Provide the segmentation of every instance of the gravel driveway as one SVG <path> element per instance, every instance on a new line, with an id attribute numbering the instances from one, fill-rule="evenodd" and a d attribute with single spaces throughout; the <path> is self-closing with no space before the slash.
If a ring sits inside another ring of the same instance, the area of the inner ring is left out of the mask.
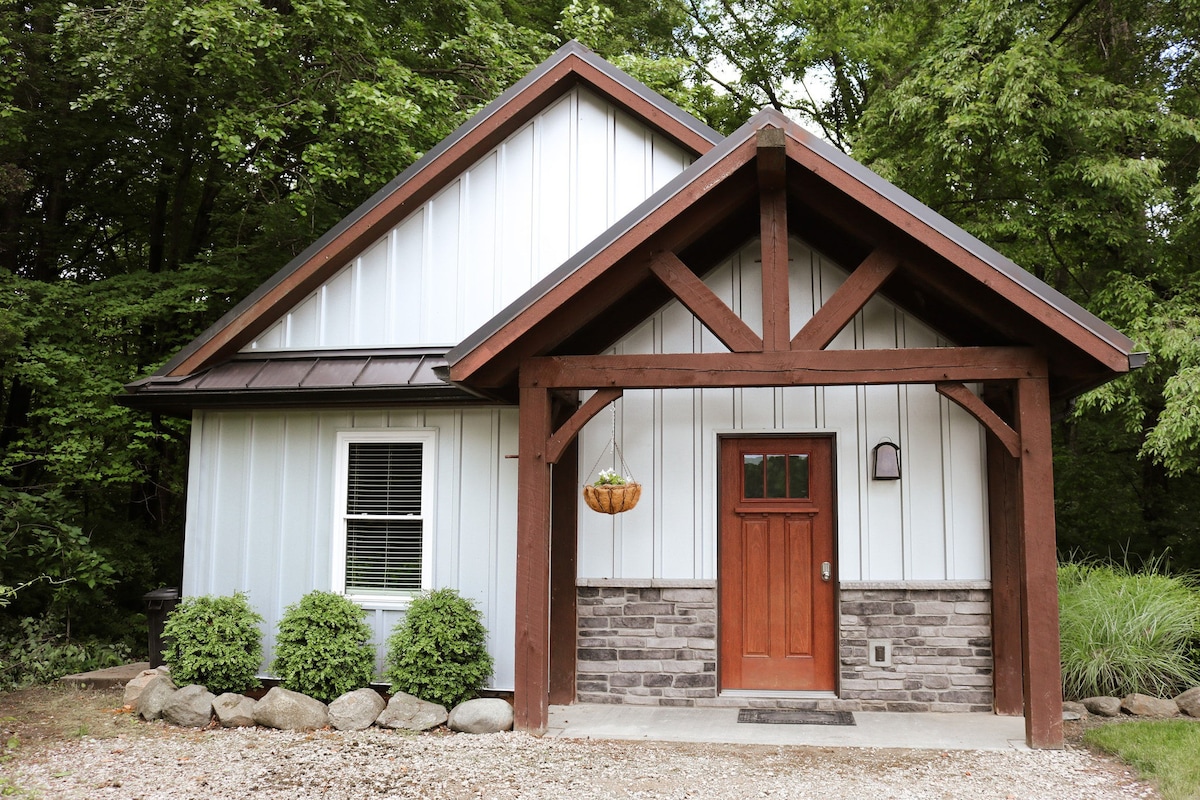
<path id="1" fill-rule="evenodd" d="M 821 800 L 903 798 L 1157 798 L 1158 794 L 1119 765 L 1083 751 L 950 751 L 625 742 L 538 739 L 525 734 L 465 735 L 410 735 L 387 731 L 294 733 L 255 729 L 187 731 L 155 723 L 136 737 L 85 738 L 28 753 L 14 763 L 0 766 L 10 780 L 48 800 L 123 798 L 130 800 L 230 800 L 243 798 L 356 800 L 365 798 L 817 798 Z"/>

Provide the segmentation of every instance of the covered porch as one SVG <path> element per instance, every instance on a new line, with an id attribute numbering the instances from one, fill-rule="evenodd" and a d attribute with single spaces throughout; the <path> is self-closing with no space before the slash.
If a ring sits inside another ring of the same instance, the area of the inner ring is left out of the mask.
<path id="1" fill-rule="evenodd" d="M 987 492 L 992 615 L 993 711 L 1014 721 L 1023 713 L 1023 738 L 1030 748 L 1060 748 L 1062 743 L 1053 486 L 1050 425 L 1052 404 L 1131 368 L 1132 342 L 775 112 L 762 112 L 618 225 L 447 356 L 450 380 L 485 396 L 519 402 L 520 416 L 515 710 L 517 728 L 544 733 L 551 726 L 551 706 L 575 701 L 578 437 L 586 422 L 629 390 L 752 387 L 928 385 L 976 419 L 986 432 Z M 828 345 L 877 292 L 950 336 L 955 346 L 833 350 Z M 596 355 L 668 300 L 681 302 L 723 345 L 725 352 Z M 797 331 L 791 327 L 788 236 L 801 236 L 854 271 Z M 702 277 L 730 247 L 756 237 L 761 244 L 761 329 L 753 329 L 703 283 Z"/>

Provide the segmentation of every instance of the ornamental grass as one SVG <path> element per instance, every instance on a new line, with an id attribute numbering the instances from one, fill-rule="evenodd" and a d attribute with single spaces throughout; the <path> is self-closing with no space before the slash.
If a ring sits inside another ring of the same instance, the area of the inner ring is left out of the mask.
<path id="1" fill-rule="evenodd" d="M 1066 563 L 1058 570 L 1063 688 L 1066 699 L 1079 699 L 1091 696 L 1123 696 L 1133 692 L 1168 698 L 1191 686 L 1200 685 L 1200 664 L 1196 661 L 1200 644 L 1200 591 L 1192 577 L 1162 575 L 1152 567 L 1140 572 L 1102 564 Z"/>

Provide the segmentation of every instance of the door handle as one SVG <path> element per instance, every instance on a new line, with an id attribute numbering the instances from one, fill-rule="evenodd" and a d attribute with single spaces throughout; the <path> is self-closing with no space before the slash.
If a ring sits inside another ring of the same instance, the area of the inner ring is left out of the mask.
<path id="1" fill-rule="evenodd" d="M 821 580 L 828 583 L 831 579 L 831 564 L 828 560 L 821 563 Z"/>

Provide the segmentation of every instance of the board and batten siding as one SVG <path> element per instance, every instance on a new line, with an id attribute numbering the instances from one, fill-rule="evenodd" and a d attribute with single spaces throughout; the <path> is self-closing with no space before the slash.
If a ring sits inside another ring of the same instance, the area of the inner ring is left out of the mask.
<path id="1" fill-rule="evenodd" d="M 983 428 L 962 409 L 938 395 L 932 385 L 642 390 L 626 391 L 622 399 L 588 423 L 581 435 L 581 480 L 595 479 L 587 470 L 622 466 L 610 449 L 615 416 L 616 441 L 632 476 L 645 486 L 638 507 L 617 516 L 597 515 L 580 502 L 579 578 L 716 579 L 717 449 L 720 434 L 823 433 L 835 435 L 838 579 L 842 581 L 981 580 L 989 577 Z M 879 297 L 873 298 L 829 346 L 833 349 L 946 346 L 932 330 Z M 673 301 L 608 352 L 639 353 L 729 352 L 726 348 L 679 303 Z M 847 272 L 794 239 L 790 248 L 791 329 L 797 331 L 846 279 Z M 704 281 L 754 330 L 761 331 L 761 274 L 758 243 L 753 242 L 711 273 Z M 899 481 L 871 481 L 869 451 L 886 437 L 900 446 L 904 478 Z"/>
<path id="2" fill-rule="evenodd" d="M 480 605 L 488 632 L 488 647 L 496 661 L 492 687 L 511 691 L 513 684 L 517 461 L 503 457 L 517 452 L 517 409 L 380 410 L 376 411 L 199 411 L 194 415 L 185 545 L 184 596 L 246 592 L 252 606 L 264 617 L 264 674 L 270 674 L 274 635 L 285 608 L 313 589 L 331 590 L 334 529 L 334 468 L 337 431 L 356 429 L 434 429 L 437 433 L 433 544 L 431 554 L 435 588 L 454 588 Z M 387 638 L 404 611 L 365 605 L 377 648 L 377 669 L 382 670 Z"/>
<path id="3" fill-rule="evenodd" d="M 583 88 L 576 88 L 535 117 L 391 230 L 246 347 L 244 351 L 306 350 L 327 348 L 455 345 L 687 167 L 693 159 L 684 150 Z"/>

